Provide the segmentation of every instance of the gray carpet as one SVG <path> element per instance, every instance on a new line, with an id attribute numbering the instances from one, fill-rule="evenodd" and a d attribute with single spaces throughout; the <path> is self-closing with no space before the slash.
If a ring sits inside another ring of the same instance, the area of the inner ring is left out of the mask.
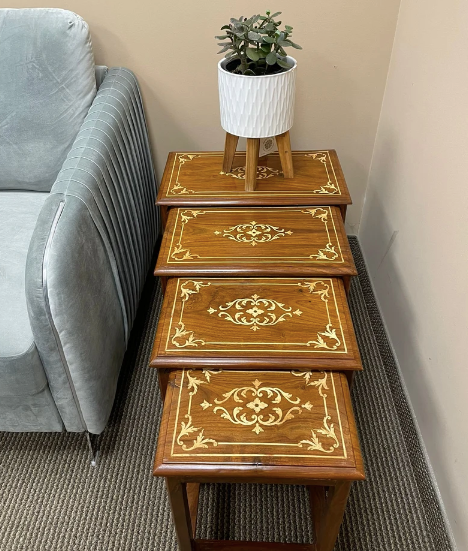
<path id="1" fill-rule="evenodd" d="M 90 468 L 83 434 L 0 434 L 0 551 L 177 550 L 163 481 L 153 479 L 151 473 L 161 411 L 156 375 L 147 365 L 161 302 L 159 286 L 149 279 L 123 367 L 114 409 L 107 429 L 101 438 L 98 468 Z M 340 535 L 335 551 L 448 551 L 452 549 L 398 373 L 375 302 L 356 238 L 350 239 L 359 273 L 352 286 L 350 303 L 365 370 L 356 380 L 353 398 L 367 472 L 367 481 L 354 485 Z M 222 484 L 202 487 L 198 536 L 307 543 L 313 539 L 307 495 L 302 487 Z"/>

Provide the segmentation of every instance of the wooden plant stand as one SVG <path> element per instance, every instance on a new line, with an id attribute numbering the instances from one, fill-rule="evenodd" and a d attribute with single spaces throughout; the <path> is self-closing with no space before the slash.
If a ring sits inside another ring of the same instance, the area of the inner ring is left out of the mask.
<path id="1" fill-rule="evenodd" d="M 247 138 L 246 160 L 245 191 L 255 191 L 257 178 L 257 170 L 259 158 L 260 138 Z M 281 162 L 281 165 L 284 178 L 294 178 L 292 154 L 289 131 L 275 137 Z M 226 136 L 223 163 L 223 173 L 230 173 L 232 168 L 239 137 L 226 132 Z"/>
<path id="2" fill-rule="evenodd" d="M 180 551 L 333 551 L 342 520 L 352 482 L 365 479 L 363 465 L 346 377 L 341 373 L 305 371 L 283 371 L 279 372 L 249 371 L 195 370 L 185 369 L 171 372 L 161 425 L 153 475 L 165 477 Z M 292 484 L 306 485 L 309 490 L 315 542 L 310 544 L 286 544 L 259 542 L 202 540 L 196 538 L 199 484 L 212 482 L 235 483 Z"/>

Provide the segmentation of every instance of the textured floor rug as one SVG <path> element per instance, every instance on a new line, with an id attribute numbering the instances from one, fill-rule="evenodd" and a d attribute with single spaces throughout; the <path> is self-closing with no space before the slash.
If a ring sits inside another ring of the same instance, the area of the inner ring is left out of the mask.
<path id="1" fill-rule="evenodd" d="M 109 425 L 101 438 L 99 465 L 90 468 L 83 434 L 18 434 L 0 433 L 0 550 L 4 551 L 173 550 L 177 549 L 164 483 L 151 477 L 161 411 L 156 372 L 147 367 L 161 302 L 160 287 L 150 279 L 147 285 L 122 371 L 118 392 Z M 356 238 L 349 238 L 360 276 L 352 284 L 350 304 L 365 371 L 357 376 L 353 392 L 353 400 L 367 472 L 367 481 L 354 485 L 338 542 L 335 551 L 448 551 L 452 549 L 408 405 L 375 301 Z M 202 487 L 199 521 L 199 537 L 292 542 L 307 542 L 313 539 L 307 495 L 303 487 L 223 484 Z"/>

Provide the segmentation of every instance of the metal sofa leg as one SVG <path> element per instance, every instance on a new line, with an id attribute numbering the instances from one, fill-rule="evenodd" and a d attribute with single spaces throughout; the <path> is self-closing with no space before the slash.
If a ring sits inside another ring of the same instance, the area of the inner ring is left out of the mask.
<path id="1" fill-rule="evenodd" d="M 91 466 L 94 467 L 97 465 L 97 461 L 99 453 L 99 449 L 98 442 L 99 435 L 90 434 L 87 430 L 85 433 L 89 451 L 90 453 Z"/>

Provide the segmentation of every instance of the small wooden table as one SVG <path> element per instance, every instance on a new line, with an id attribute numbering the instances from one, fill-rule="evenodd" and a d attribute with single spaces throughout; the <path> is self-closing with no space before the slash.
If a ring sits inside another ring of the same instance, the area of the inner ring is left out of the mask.
<path id="1" fill-rule="evenodd" d="M 149 366 L 159 368 L 163 395 L 167 382 L 167 369 L 177 367 L 220 367 L 228 369 L 255 369 L 276 370 L 301 368 L 346 371 L 351 379 L 354 371 L 363 370 L 343 284 L 339 278 L 171 278 L 168 282 Z"/>
<path id="2" fill-rule="evenodd" d="M 346 278 L 345 286 L 349 285 L 349 277 L 357 274 L 339 208 L 327 206 L 315 207 L 266 207 L 186 209 L 171 209 L 154 274 L 160 276 L 184 276 L 201 277 L 238 275 L 259 276 L 336 276 Z"/>
<path id="3" fill-rule="evenodd" d="M 171 152 L 168 158 L 158 195 L 157 203 L 161 208 L 161 214 L 164 227 L 167 217 L 167 212 L 170 207 L 185 207 L 198 208 L 212 206 L 305 206 L 338 205 L 344 220 L 347 206 L 352 202 L 337 155 L 334 150 L 316 150 L 312 151 L 293 151 L 294 177 L 285 179 L 282 174 L 280 158 L 277 153 L 260 158 L 255 191 L 245 191 L 245 171 L 246 161 L 244 152 L 235 153 L 232 170 L 226 174 L 223 170 L 223 152 Z"/>
<path id="4" fill-rule="evenodd" d="M 237 550 L 332 551 L 339 531 L 352 481 L 365 479 L 363 465 L 346 377 L 342 373 L 303 371 L 223 371 L 219 369 L 188 370 L 171 372 L 161 425 L 153 475 L 166 477 L 167 485 L 180 551 Z M 199 484 L 208 482 L 297 484 L 309 486 L 316 543 L 308 545 L 195 540 Z"/>

